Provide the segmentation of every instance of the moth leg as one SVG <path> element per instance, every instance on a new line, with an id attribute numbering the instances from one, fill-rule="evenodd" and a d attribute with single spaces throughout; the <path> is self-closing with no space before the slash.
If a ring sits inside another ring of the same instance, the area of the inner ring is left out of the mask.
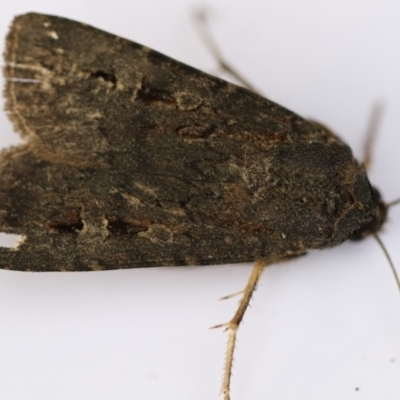
<path id="1" fill-rule="evenodd" d="M 209 28 L 208 23 L 207 13 L 205 9 L 199 9 L 195 14 L 195 18 L 200 36 L 208 49 L 217 62 L 220 69 L 224 71 L 230 75 L 243 85 L 243 86 L 256 93 L 258 93 L 257 89 L 251 84 L 233 67 L 225 60 L 214 39 Z"/>
<path id="2" fill-rule="evenodd" d="M 223 394 L 225 400 L 230 400 L 230 385 L 232 373 L 233 361 L 237 332 L 244 315 L 248 307 L 253 294 L 256 288 L 266 263 L 262 261 L 258 261 L 255 265 L 246 286 L 243 291 L 243 296 L 240 302 L 237 310 L 232 319 L 227 323 L 216 325 L 211 328 L 216 328 L 225 327 L 225 331 L 228 331 L 228 340 L 224 368 L 223 380 L 221 390 L 221 394 Z"/>

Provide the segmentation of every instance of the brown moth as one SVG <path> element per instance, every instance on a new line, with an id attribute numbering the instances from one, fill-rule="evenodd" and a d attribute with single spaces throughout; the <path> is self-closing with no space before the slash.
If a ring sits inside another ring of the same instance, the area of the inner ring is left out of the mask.
<path id="1" fill-rule="evenodd" d="M 355 160 L 349 147 L 325 127 L 309 121 L 254 93 L 194 69 L 140 45 L 67 19 L 36 14 L 28 14 L 15 18 L 8 36 L 5 63 L 7 111 L 26 144 L 2 152 L 0 176 L 0 230 L 25 236 L 17 251 L 2 248 L 0 252 L 0 268 L 25 271 L 79 271 L 175 265 L 203 265 L 263 260 L 268 263 L 306 253 L 307 249 L 323 249 L 379 229 L 386 216 L 386 208 L 376 190 L 371 187 L 363 167 Z"/>
<path id="2" fill-rule="evenodd" d="M 369 182 L 364 167 L 355 160 L 350 147 L 323 125 L 307 120 L 251 91 L 206 74 L 138 44 L 67 19 L 39 14 L 27 14 L 15 18 L 8 35 L 5 57 L 6 107 L 15 128 L 25 140 L 23 145 L 2 151 L 0 158 L 0 231 L 20 235 L 24 238 L 16 249 L 0 248 L 0 268 L 21 271 L 90 271 L 174 265 L 206 265 L 258 261 L 237 316 L 227 325 L 231 334 L 223 392 L 229 398 L 230 371 L 236 332 L 264 265 L 305 254 L 309 250 L 335 246 L 348 239 L 359 239 L 380 229 L 386 218 L 387 206 Z"/>

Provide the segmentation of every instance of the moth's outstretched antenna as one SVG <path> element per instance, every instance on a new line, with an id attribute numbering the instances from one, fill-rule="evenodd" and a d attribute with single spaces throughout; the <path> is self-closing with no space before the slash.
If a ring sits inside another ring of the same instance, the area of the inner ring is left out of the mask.
<path id="1" fill-rule="evenodd" d="M 388 208 L 389 208 L 395 205 L 400 204 L 400 198 L 398 199 L 397 199 L 391 202 L 386 204 Z"/>
<path id="2" fill-rule="evenodd" d="M 391 268 L 397 284 L 399 290 L 400 292 L 400 279 L 395 268 L 391 258 L 387 250 L 382 241 L 377 233 L 373 233 L 374 236 L 384 253 L 388 261 Z"/>
<path id="3" fill-rule="evenodd" d="M 365 143 L 364 144 L 364 156 L 363 163 L 366 169 L 370 167 L 372 159 L 372 152 L 374 144 L 378 131 L 381 121 L 383 113 L 383 105 L 380 103 L 375 103 L 372 109 L 368 126 Z M 388 261 L 391 268 L 397 284 L 399 290 L 400 292 L 400 279 L 398 275 L 393 262 L 383 242 L 376 231 L 373 235 L 384 253 Z M 400 199 L 398 199 L 386 204 L 387 208 L 400 203 Z"/>
<path id="4" fill-rule="evenodd" d="M 366 137 L 364 145 L 364 152 L 363 163 L 367 171 L 371 165 L 372 159 L 372 151 L 374 144 L 378 131 L 379 126 L 381 122 L 384 106 L 380 103 L 374 103 L 370 116 Z"/>
<path id="5" fill-rule="evenodd" d="M 206 46 L 213 56 L 221 69 L 229 74 L 233 77 L 244 86 L 253 92 L 258 93 L 254 86 L 252 85 L 237 71 L 224 59 L 209 28 L 208 23 L 207 13 L 205 9 L 198 9 L 194 14 L 196 24 L 199 34 Z"/>

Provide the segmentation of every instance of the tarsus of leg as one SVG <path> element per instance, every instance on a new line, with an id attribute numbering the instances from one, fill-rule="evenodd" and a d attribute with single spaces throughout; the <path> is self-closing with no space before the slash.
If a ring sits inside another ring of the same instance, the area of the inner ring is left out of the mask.
<path id="1" fill-rule="evenodd" d="M 233 361 L 237 334 L 240 324 L 248 307 L 253 294 L 257 287 L 260 278 L 266 264 L 264 261 L 258 261 L 255 265 L 246 286 L 243 291 L 243 296 L 239 304 L 238 308 L 233 317 L 228 323 L 221 324 L 211 327 L 211 329 L 225 327 L 225 331 L 228 331 L 228 340 L 225 361 L 223 378 L 221 390 L 221 394 L 224 396 L 224 400 L 230 400 L 230 385 L 232 373 Z"/>

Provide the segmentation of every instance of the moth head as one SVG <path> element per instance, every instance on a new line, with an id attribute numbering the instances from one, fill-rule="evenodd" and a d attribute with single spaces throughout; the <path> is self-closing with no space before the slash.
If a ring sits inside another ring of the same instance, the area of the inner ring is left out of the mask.
<path id="1" fill-rule="evenodd" d="M 372 195 L 372 199 L 376 206 L 376 213 L 373 219 L 369 222 L 361 227 L 353 233 L 350 239 L 356 241 L 361 240 L 370 235 L 378 232 L 386 220 L 389 206 L 383 201 L 379 191 L 375 188 L 371 186 Z"/>

